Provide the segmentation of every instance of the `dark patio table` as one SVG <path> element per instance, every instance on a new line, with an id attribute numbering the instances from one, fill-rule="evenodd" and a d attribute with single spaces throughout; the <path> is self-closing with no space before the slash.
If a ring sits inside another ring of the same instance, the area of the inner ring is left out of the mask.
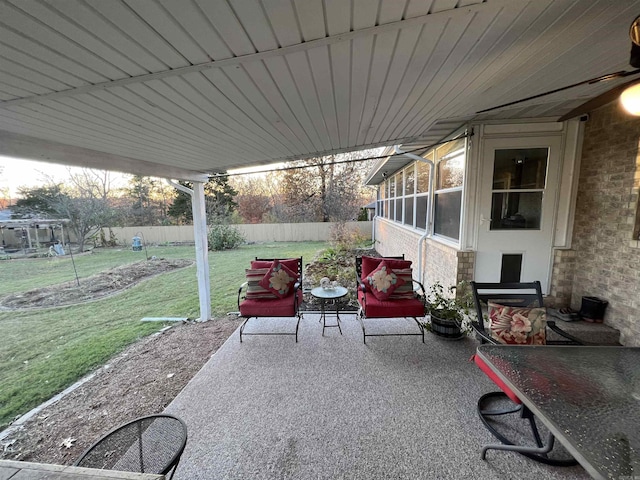
<path id="1" fill-rule="evenodd" d="M 482 345 L 478 347 L 478 354 L 517 395 L 522 401 L 546 426 L 594 479 L 625 479 L 640 478 L 640 348 L 616 347 Z"/>

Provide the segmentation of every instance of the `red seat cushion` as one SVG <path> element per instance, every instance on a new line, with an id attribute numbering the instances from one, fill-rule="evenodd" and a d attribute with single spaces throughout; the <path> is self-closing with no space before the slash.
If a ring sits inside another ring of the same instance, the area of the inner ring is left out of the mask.
<path id="1" fill-rule="evenodd" d="M 263 299 L 248 299 L 241 302 L 239 306 L 240 312 L 243 317 L 291 317 L 296 315 L 295 302 L 295 296 L 291 295 L 285 298 Z M 301 303 L 303 298 L 302 291 L 298 289 L 297 293 L 298 301 L 298 305 Z"/>
<path id="2" fill-rule="evenodd" d="M 520 399 L 516 395 L 480 357 L 477 354 L 472 357 L 477 366 L 499 387 L 514 403 L 518 404 L 522 403 Z"/>
<path id="3" fill-rule="evenodd" d="M 389 318 L 412 317 L 422 317 L 425 313 L 425 308 L 423 303 L 417 298 L 407 299 L 394 299 L 380 300 L 370 293 L 365 294 L 364 292 L 358 290 L 358 301 L 363 308 L 365 317 L 370 318 Z M 366 294 L 366 302 L 363 300 Z"/>

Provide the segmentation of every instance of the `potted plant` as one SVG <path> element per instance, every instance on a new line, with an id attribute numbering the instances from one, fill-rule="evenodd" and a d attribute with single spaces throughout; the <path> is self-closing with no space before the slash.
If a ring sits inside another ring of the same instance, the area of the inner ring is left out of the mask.
<path id="1" fill-rule="evenodd" d="M 444 287 L 438 282 L 432 284 L 427 294 L 426 305 L 426 310 L 431 318 L 423 324 L 428 330 L 437 335 L 447 339 L 457 340 L 465 337 L 471 330 L 469 314 L 473 311 L 473 300 L 470 288 L 465 282 L 461 282 L 456 286 Z"/>

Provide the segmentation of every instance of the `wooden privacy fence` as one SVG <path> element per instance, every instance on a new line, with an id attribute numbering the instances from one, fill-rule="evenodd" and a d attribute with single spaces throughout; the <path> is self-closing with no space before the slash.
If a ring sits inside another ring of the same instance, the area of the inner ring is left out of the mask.
<path id="1" fill-rule="evenodd" d="M 234 225 L 244 236 L 247 242 L 311 241 L 326 241 L 330 239 L 330 234 L 334 223 L 329 222 L 325 223 L 294 223 L 262 224 L 240 224 Z M 115 235 L 117 244 L 126 246 L 131 245 L 133 236 L 140 236 L 146 244 L 189 243 L 194 243 L 194 231 L 192 225 L 184 226 L 155 226 L 133 227 L 111 227 L 111 232 Z M 348 227 L 356 230 L 367 239 L 371 239 L 372 231 L 372 221 L 363 221 L 361 222 L 347 222 Z M 106 240 L 110 238 L 109 229 L 103 229 Z"/>

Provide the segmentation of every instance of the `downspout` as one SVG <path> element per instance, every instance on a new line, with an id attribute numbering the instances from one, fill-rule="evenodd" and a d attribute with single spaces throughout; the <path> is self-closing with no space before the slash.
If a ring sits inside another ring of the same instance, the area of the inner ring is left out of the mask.
<path id="1" fill-rule="evenodd" d="M 427 205 L 428 220 L 425 232 L 418 241 L 418 278 L 420 282 L 424 283 L 423 274 L 423 253 L 423 245 L 427 238 L 432 237 L 433 225 L 433 209 L 432 204 L 434 181 L 434 173 L 435 165 L 433 161 L 419 156 L 412 153 L 402 151 L 396 144 L 394 150 L 395 154 L 406 156 L 417 161 L 425 162 L 430 165 L 429 186 L 428 204 Z"/>
<path id="2" fill-rule="evenodd" d="M 192 190 L 171 180 L 167 179 L 167 183 L 173 187 L 189 195 L 192 201 L 192 212 L 194 227 L 194 232 L 199 300 L 200 310 L 200 316 L 199 321 L 207 321 L 211 316 L 210 276 L 209 271 L 208 250 L 205 206 L 204 183 L 200 182 L 193 182 L 194 189 Z"/>

